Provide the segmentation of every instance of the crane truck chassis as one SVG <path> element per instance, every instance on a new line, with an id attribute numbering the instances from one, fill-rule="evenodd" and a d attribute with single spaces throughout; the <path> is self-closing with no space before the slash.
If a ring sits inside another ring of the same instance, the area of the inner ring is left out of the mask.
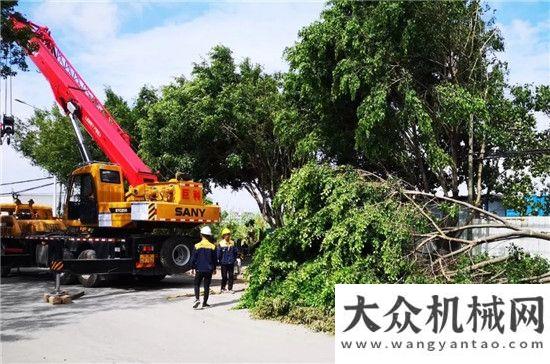
<path id="1" fill-rule="evenodd" d="M 201 224 L 217 222 L 220 218 L 220 206 L 204 204 L 202 184 L 175 178 L 160 183 L 156 174 L 144 163 L 131 146 L 131 139 L 102 104 L 58 47 L 47 28 L 35 24 L 17 15 L 10 17 L 15 29 L 32 31 L 31 50 L 27 50 L 27 54 L 50 84 L 57 103 L 70 119 L 78 141 L 78 147 L 84 162 L 71 175 L 62 219 L 24 219 L 13 211 L 2 217 L 2 264 L 6 271 L 13 266 L 46 266 L 55 272 L 63 272 L 64 283 L 70 283 L 77 276 L 82 284 L 89 287 L 98 285 L 104 278 L 114 274 L 130 274 L 151 279 L 161 279 L 167 274 L 181 273 L 189 270 L 192 247 L 199 236 L 193 236 L 193 229 Z M 81 134 L 81 125 L 111 162 L 93 162 Z"/>
<path id="2" fill-rule="evenodd" d="M 201 204 L 173 207 L 176 218 L 169 220 L 158 215 L 162 205 L 154 202 L 130 202 L 121 207 L 111 207 L 108 212 L 94 213 L 96 193 L 88 193 L 88 200 L 82 196 L 88 192 L 77 188 L 88 185 L 94 190 L 102 190 L 101 184 L 111 184 L 119 179 L 110 179 L 107 183 L 93 178 L 96 173 L 78 174 L 81 182 L 84 175 L 91 184 L 75 182 L 74 178 L 67 197 L 65 216 L 80 217 L 76 219 L 53 219 L 50 207 L 17 203 L 0 205 L 1 251 L 2 276 L 6 276 L 13 267 L 48 267 L 54 272 L 62 272 L 61 284 L 75 283 L 77 279 L 86 287 L 97 286 L 117 274 L 133 275 L 145 281 L 158 281 L 168 274 L 182 273 L 190 269 L 190 260 L 193 246 L 199 239 L 192 229 L 199 224 L 216 221 L 217 206 L 213 209 Z M 186 195 L 196 197 L 202 204 L 202 185 L 193 182 L 181 183 L 174 180 L 173 185 L 182 184 Z M 98 163 L 86 166 L 85 170 L 96 171 L 101 175 L 101 169 L 115 172 L 119 169 L 117 165 Z M 81 221 L 91 224 L 95 219 L 99 226 L 92 228 L 81 225 Z M 112 224 L 128 226 L 123 229 L 113 229 Z M 121 180 L 118 187 L 123 188 Z"/>

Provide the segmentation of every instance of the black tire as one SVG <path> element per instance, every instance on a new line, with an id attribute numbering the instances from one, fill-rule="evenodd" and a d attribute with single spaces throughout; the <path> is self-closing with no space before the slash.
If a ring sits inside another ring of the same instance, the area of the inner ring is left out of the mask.
<path id="1" fill-rule="evenodd" d="M 12 267 L 11 264 L 4 264 L 6 265 L 2 265 L 1 270 L 1 277 L 5 277 L 9 276 Z"/>
<path id="2" fill-rule="evenodd" d="M 89 274 L 85 275 L 77 275 L 79 281 L 84 287 L 88 287 L 90 288 L 99 286 L 102 280 L 100 274 Z M 79 255 L 77 259 L 96 259 L 96 252 L 90 249 L 82 251 Z"/>
<path id="3" fill-rule="evenodd" d="M 140 276 L 138 274 L 137 279 L 139 282 L 149 284 L 158 283 L 163 280 L 166 276 L 167 275 L 160 275 L 144 276 L 146 275 Z"/>
<path id="4" fill-rule="evenodd" d="M 61 285 L 67 285 L 76 284 L 78 281 L 77 276 L 71 273 L 67 272 L 62 272 L 60 277 L 60 281 Z M 70 251 L 66 250 L 63 253 L 63 259 L 72 259 L 74 258 L 73 254 Z M 54 276 L 55 278 L 55 274 L 54 272 Z"/>
<path id="5" fill-rule="evenodd" d="M 164 241 L 160 253 L 160 262 L 168 274 L 174 274 L 183 273 L 191 269 L 191 255 L 193 251 L 194 241 L 191 237 L 185 236 L 173 236 Z"/>

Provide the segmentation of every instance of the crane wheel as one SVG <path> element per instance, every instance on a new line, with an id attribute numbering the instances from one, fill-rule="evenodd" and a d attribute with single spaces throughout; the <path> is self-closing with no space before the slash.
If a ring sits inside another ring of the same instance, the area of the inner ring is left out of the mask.
<path id="1" fill-rule="evenodd" d="M 191 269 L 191 259 L 194 246 L 194 239 L 188 236 L 173 236 L 164 241 L 160 253 L 160 261 L 165 270 L 170 274 L 174 274 L 183 273 Z"/>
<path id="2" fill-rule="evenodd" d="M 78 275 L 78 279 L 81 284 L 85 287 L 98 287 L 102 281 L 100 274 L 82 274 Z M 93 249 L 89 249 L 83 251 L 79 254 L 78 259 L 96 259 L 96 253 Z"/>

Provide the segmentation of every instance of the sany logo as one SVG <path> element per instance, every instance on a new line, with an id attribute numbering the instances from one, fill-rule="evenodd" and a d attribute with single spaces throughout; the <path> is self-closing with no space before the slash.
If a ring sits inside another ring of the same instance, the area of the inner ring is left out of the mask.
<path id="1" fill-rule="evenodd" d="M 175 215 L 178 216 L 184 216 L 199 217 L 203 217 L 206 209 L 192 208 L 185 208 L 177 207 L 175 210 Z"/>

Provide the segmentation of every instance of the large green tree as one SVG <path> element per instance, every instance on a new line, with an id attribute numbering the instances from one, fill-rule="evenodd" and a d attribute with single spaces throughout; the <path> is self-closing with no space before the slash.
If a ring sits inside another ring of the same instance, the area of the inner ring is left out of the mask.
<path id="1" fill-rule="evenodd" d="M 524 151 L 548 147 L 548 131 L 537 132 L 534 111 L 545 111 L 548 87 L 510 87 L 506 81 L 506 66 L 497 56 L 503 49 L 502 37 L 484 7 L 478 1 L 382 2 L 360 2 L 344 0 L 330 2 L 317 21 L 301 30 L 298 42 L 285 52 L 291 68 L 285 79 L 285 94 L 293 105 L 279 126 L 283 137 L 290 143 L 296 143 L 299 154 L 340 164 L 349 164 L 385 175 L 395 175 L 425 191 L 440 190 L 457 198 L 464 185 L 470 202 L 480 204 L 483 193 L 498 191 L 506 194 L 505 201 L 519 209 L 525 209 L 525 195 L 548 190 L 548 185 L 537 183 L 548 177 L 549 165 L 548 156 L 526 155 Z M 507 159 L 494 159 L 498 155 Z"/>
<path id="2" fill-rule="evenodd" d="M 281 182 L 290 176 L 291 169 L 300 162 L 293 158 L 293 148 L 283 144 L 275 132 L 275 124 L 285 107 L 280 90 L 280 75 L 271 75 L 264 73 L 259 65 L 253 64 L 247 59 L 237 65 L 227 47 L 217 46 L 212 49 L 207 60 L 194 65 L 190 81 L 182 78 L 163 88 L 161 99 L 148 110 L 148 118 L 140 122 L 141 138 L 140 152 L 147 161 L 166 175 L 174 175 L 177 170 L 197 180 L 235 189 L 243 188 L 251 194 L 256 201 L 263 216 L 271 226 L 281 225 L 281 211 L 272 207 L 272 201 Z"/>

